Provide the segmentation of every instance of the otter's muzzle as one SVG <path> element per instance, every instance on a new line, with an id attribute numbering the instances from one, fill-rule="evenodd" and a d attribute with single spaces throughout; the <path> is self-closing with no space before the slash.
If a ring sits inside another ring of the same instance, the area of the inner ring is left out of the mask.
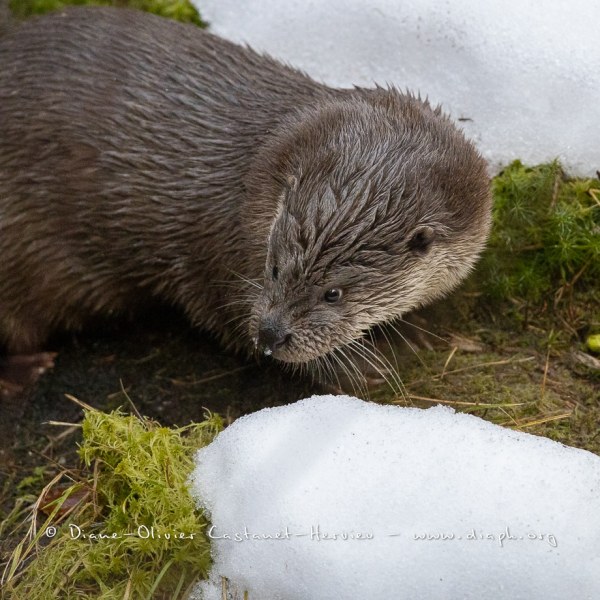
<path id="1" fill-rule="evenodd" d="M 278 319 L 272 315 L 268 315 L 260 319 L 258 332 L 257 345 L 258 349 L 268 356 L 283 348 L 290 342 L 292 335 L 287 326 Z"/>

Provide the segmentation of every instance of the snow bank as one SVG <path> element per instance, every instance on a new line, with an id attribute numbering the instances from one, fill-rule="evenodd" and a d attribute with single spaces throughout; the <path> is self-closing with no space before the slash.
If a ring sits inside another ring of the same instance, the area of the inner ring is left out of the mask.
<path id="1" fill-rule="evenodd" d="M 446 108 L 454 118 L 466 118 L 462 125 L 494 167 L 519 157 L 528 163 L 538 163 L 559 157 L 573 173 L 593 175 L 600 165 L 600 47 L 593 29 L 600 20 L 600 3 L 595 0 L 546 0 L 542 3 L 513 0 L 402 0 L 329 0 L 320 2 L 303 0 L 195 0 L 203 15 L 210 22 L 211 30 L 234 41 L 245 42 L 303 69 L 316 78 L 337 86 L 395 83 L 398 87 L 418 90 Z"/>
<path id="2" fill-rule="evenodd" d="M 440 599 L 583 600 L 600 598 L 600 458 L 588 452 L 566 447 L 547 439 L 505 429 L 476 418 L 441 407 L 425 410 L 376 405 L 348 397 L 318 396 L 285 407 L 263 410 L 234 422 L 207 447 L 199 451 L 192 490 L 212 515 L 215 584 L 200 584 L 197 598 L 220 599 L 219 578 L 226 575 L 238 593 L 248 589 L 250 600 L 341 600 Z"/>

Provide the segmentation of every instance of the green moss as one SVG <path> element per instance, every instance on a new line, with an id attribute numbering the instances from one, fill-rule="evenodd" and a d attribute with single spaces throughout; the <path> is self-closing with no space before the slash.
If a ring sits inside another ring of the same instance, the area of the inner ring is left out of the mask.
<path id="1" fill-rule="evenodd" d="M 63 8 L 69 5 L 90 5 L 127 6 L 184 22 L 189 22 L 205 28 L 206 24 L 201 18 L 197 10 L 189 0 L 10 0 L 9 4 L 13 14 L 19 18 L 23 18 L 48 12 Z"/>
<path id="2" fill-rule="evenodd" d="M 61 589 L 61 598 L 179 598 L 195 579 L 206 575 L 210 566 L 210 545 L 205 533 L 206 519 L 195 507 L 187 488 L 187 481 L 193 467 L 193 452 L 210 441 L 224 426 L 219 416 L 211 415 L 202 423 L 179 429 L 168 429 L 148 420 L 122 414 L 118 411 L 107 414 L 89 408 L 85 415 L 80 455 L 90 475 L 58 489 L 58 498 L 49 502 L 42 499 L 37 503 L 51 513 L 33 540 L 25 540 L 18 546 L 8 570 L 9 576 L 4 587 L 16 597 L 43 600 L 53 597 L 55 590 Z M 57 534 L 49 540 L 43 536 L 48 527 L 55 527 Z M 47 489 L 42 498 L 49 498 Z"/>
<path id="3" fill-rule="evenodd" d="M 515 300 L 532 304 L 542 304 L 561 296 L 566 289 L 575 284 L 581 290 L 592 288 L 597 289 L 600 278 L 600 180 L 570 180 L 565 177 L 559 164 L 555 162 L 534 167 L 526 167 L 516 160 L 493 180 L 494 206 L 494 223 L 488 249 L 483 256 L 478 273 L 477 284 L 484 293 L 486 300 Z"/>

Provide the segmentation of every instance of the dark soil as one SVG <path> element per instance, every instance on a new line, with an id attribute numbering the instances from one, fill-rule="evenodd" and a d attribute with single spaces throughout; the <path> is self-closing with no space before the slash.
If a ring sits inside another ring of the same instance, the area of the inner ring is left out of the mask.
<path id="1" fill-rule="evenodd" d="M 79 423 L 82 417 L 82 409 L 64 395 L 69 394 L 88 404 L 106 411 L 121 407 L 127 411 L 136 411 L 165 425 L 181 426 L 202 420 L 207 409 L 219 413 L 229 420 L 264 407 L 292 402 L 319 390 L 317 384 L 291 376 L 274 364 L 248 360 L 227 352 L 208 336 L 193 330 L 181 316 L 172 312 L 157 311 L 136 322 L 105 322 L 79 335 L 58 337 L 49 342 L 47 349 L 56 352 L 55 367 L 43 375 L 22 394 L 4 399 L 0 405 L 0 522 L 12 508 L 19 483 L 30 476 L 37 466 L 48 465 L 47 479 L 62 466 L 76 467 L 78 463 L 76 452 L 80 434 L 78 429 L 49 423 Z"/>

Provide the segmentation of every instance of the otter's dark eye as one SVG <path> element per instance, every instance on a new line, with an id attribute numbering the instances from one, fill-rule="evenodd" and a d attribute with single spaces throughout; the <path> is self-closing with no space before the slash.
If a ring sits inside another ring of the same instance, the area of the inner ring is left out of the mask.
<path id="1" fill-rule="evenodd" d="M 273 266 L 272 271 L 272 276 L 273 280 L 276 280 L 278 277 L 278 268 L 277 266 Z"/>
<path id="2" fill-rule="evenodd" d="M 415 253 L 422 255 L 426 254 L 435 238 L 435 230 L 429 226 L 423 226 L 414 233 L 408 244 L 409 249 Z"/>
<path id="3" fill-rule="evenodd" d="M 334 288 L 326 291 L 324 295 L 324 300 L 329 303 L 335 303 L 339 301 L 342 297 L 342 290 L 338 288 Z"/>

